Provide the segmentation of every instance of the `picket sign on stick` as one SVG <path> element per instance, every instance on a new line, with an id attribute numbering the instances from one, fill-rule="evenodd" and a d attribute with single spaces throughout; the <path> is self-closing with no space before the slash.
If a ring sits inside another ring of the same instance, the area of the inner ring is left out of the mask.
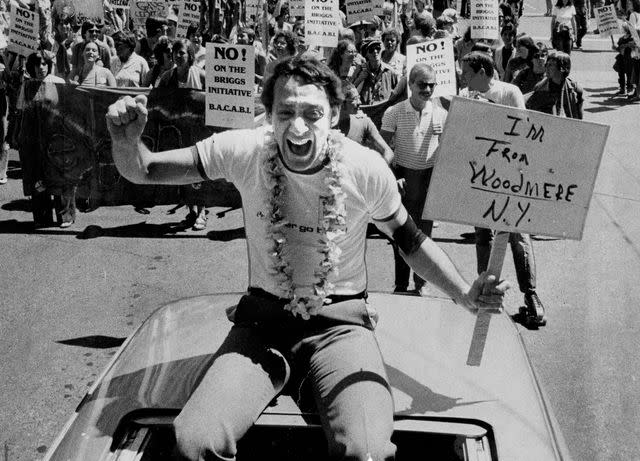
<path id="1" fill-rule="evenodd" d="M 472 339 L 468 354 L 467 365 L 472 366 L 479 366 L 481 363 L 490 323 L 491 315 L 496 310 L 490 310 L 481 310 L 477 315 Z M 494 275 L 497 281 L 500 279 L 503 264 L 509 239 L 509 232 L 498 232 L 494 239 L 487 270 L 488 275 Z"/>
<path id="2" fill-rule="evenodd" d="M 500 231 L 494 242 L 488 269 L 489 273 L 499 278 L 510 233 L 536 234 L 576 240 L 581 239 L 600 162 L 609 132 L 609 126 L 550 115 L 525 109 L 511 107 L 455 96 L 452 101 L 440 141 L 439 151 L 427 196 L 423 219 L 451 222 Z M 479 313 L 468 356 L 468 365 L 480 366 L 485 343 L 492 344 L 488 336 L 490 311 Z"/>

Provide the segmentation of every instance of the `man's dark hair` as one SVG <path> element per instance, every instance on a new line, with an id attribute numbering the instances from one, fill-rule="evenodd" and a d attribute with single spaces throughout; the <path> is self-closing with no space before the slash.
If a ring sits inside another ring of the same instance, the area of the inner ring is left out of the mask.
<path id="1" fill-rule="evenodd" d="M 164 26 L 168 26 L 168 22 L 166 18 L 158 17 L 148 17 L 145 21 L 145 27 L 148 38 L 154 37 L 158 32 L 162 30 Z"/>
<path id="2" fill-rule="evenodd" d="M 171 48 L 172 53 L 177 51 L 183 49 L 187 51 L 188 63 L 189 67 L 193 65 L 195 61 L 195 54 L 190 41 L 187 39 L 179 39 L 174 41 Z"/>
<path id="3" fill-rule="evenodd" d="M 461 60 L 461 62 L 465 62 L 477 73 L 481 68 L 484 69 L 485 73 L 488 77 L 493 77 L 494 73 L 494 63 L 492 57 L 486 53 L 481 51 L 473 51 L 465 55 Z"/>
<path id="4" fill-rule="evenodd" d="M 435 19 L 431 15 L 424 17 L 420 20 L 418 20 L 418 16 L 416 16 L 415 24 L 416 28 L 423 36 L 431 38 L 434 34 L 437 28 Z"/>
<path id="5" fill-rule="evenodd" d="M 547 62 L 551 61 L 555 61 L 558 68 L 562 75 L 565 79 L 569 76 L 571 69 L 571 60 L 570 56 L 566 53 L 555 50 L 549 53 Z"/>
<path id="6" fill-rule="evenodd" d="M 302 54 L 302 55 L 282 60 L 275 66 L 272 76 L 266 82 L 261 96 L 261 100 L 266 110 L 267 114 L 271 114 L 273 108 L 275 88 L 276 83 L 278 79 L 283 77 L 287 79 L 291 77 L 301 81 L 304 84 L 312 84 L 324 89 L 326 93 L 331 107 L 339 107 L 342 105 L 344 98 L 341 88 L 341 82 L 334 72 L 327 66 L 316 58 L 310 55 Z"/>
<path id="7" fill-rule="evenodd" d="M 249 41 L 249 44 L 253 44 L 255 40 L 255 31 L 254 29 L 250 27 L 245 26 L 238 29 L 237 35 L 241 35 L 245 33 L 246 33 Z"/>
<path id="8" fill-rule="evenodd" d="M 130 32 L 126 31 L 118 31 L 111 36 L 114 42 L 114 46 L 117 48 L 118 46 L 123 45 L 127 46 L 131 51 L 134 51 L 136 46 L 136 38 L 134 34 Z"/>

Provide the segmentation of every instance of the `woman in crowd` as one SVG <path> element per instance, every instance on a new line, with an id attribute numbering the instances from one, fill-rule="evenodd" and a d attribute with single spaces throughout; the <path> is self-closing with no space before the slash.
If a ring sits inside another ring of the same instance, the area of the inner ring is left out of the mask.
<path id="1" fill-rule="evenodd" d="M 507 63 L 502 81 L 509 83 L 512 83 L 517 74 L 525 69 L 530 68 L 533 66 L 532 62 L 534 54 L 536 54 L 538 50 L 536 45 L 532 38 L 528 36 L 521 36 L 516 40 L 515 55 Z"/>
<path id="2" fill-rule="evenodd" d="M 580 85 L 569 77 L 571 66 L 570 56 L 564 52 L 552 51 L 547 58 L 546 69 L 546 77 L 536 85 L 533 91 L 526 99 L 526 108 L 554 115 L 578 119 L 583 119 L 583 90 Z"/>
<path id="3" fill-rule="evenodd" d="M 187 32 L 187 38 L 191 43 L 192 48 L 193 48 L 195 64 L 202 69 L 206 68 L 205 67 L 206 61 L 206 48 L 202 44 L 202 35 L 195 26 L 189 26 Z"/>
<path id="4" fill-rule="evenodd" d="M 512 83 L 520 88 L 522 93 L 526 94 L 532 91 L 537 83 L 541 81 L 545 77 L 546 67 L 546 63 L 548 55 L 548 48 L 543 42 L 537 42 L 537 50 L 533 55 L 531 67 L 527 67 L 517 74 Z"/>
<path id="5" fill-rule="evenodd" d="M 100 58 L 98 45 L 94 42 L 90 42 L 85 45 L 83 52 L 84 64 L 77 80 L 80 85 L 91 86 L 106 86 L 113 87 L 117 86 L 115 78 L 109 69 L 99 65 L 96 63 Z"/>
<path id="6" fill-rule="evenodd" d="M 572 0 L 558 0 L 552 11 L 551 28 L 551 44 L 556 50 L 571 54 L 573 38 L 577 36 L 576 11 L 574 6 Z"/>
<path id="7" fill-rule="evenodd" d="M 145 86 L 146 78 L 149 68 L 147 61 L 135 52 L 136 40 L 135 35 L 129 32 L 119 31 L 113 35 L 117 56 L 112 62 L 111 69 L 116 81 L 118 87 L 138 87 Z"/>
<path id="8" fill-rule="evenodd" d="M 504 79 L 505 68 L 510 59 L 513 55 L 514 51 L 514 44 L 516 36 L 516 28 L 511 24 L 509 23 L 502 27 L 501 34 L 502 44 L 496 48 L 493 54 L 494 62 L 499 75 L 500 79 Z"/>
<path id="9" fill-rule="evenodd" d="M 357 52 L 354 41 L 344 39 L 339 41 L 336 48 L 334 49 L 329 58 L 327 64 L 341 80 L 343 83 L 348 82 L 353 82 L 357 74 L 357 70 L 360 68 L 356 62 Z"/>
<path id="10" fill-rule="evenodd" d="M 146 78 L 143 86 L 147 87 L 149 86 L 158 87 L 161 78 L 164 73 L 172 69 L 174 65 L 172 55 L 171 46 L 167 38 L 163 38 L 156 45 L 153 52 L 154 59 L 154 64 L 150 69 L 146 76 Z"/>
<path id="11" fill-rule="evenodd" d="M 195 57 L 193 48 L 189 40 L 185 39 L 181 39 L 174 42 L 172 46 L 172 55 L 174 66 L 171 70 L 165 72 L 160 79 L 158 86 L 160 88 L 185 88 L 204 91 L 205 85 L 205 71 L 195 64 Z M 181 186 L 181 192 L 183 200 L 189 211 L 183 223 L 187 227 L 191 227 L 194 231 L 205 230 L 207 222 L 207 211 L 201 198 L 193 191 L 200 189 L 200 183 L 186 186 Z"/>
<path id="12" fill-rule="evenodd" d="M 399 48 L 401 37 L 396 29 L 387 29 L 382 34 L 382 40 L 384 47 L 381 57 L 383 62 L 389 65 L 398 75 L 402 75 L 404 72 L 406 64 L 406 57 L 400 53 Z"/>
<path id="13" fill-rule="evenodd" d="M 271 76 L 276 65 L 279 61 L 296 55 L 298 50 L 298 43 L 297 36 L 291 31 L 283 30 L 276 32 L 273 38 L 273 45 L 272 49 L 267 57 L 267 66 L 265 71 L 264 80 L 265 82 Z"/>
<path id="14" fill-rule="evenodd" d="M 35 225 L 49 225 L 51 221 L 51 195 L 54 195 L 54 205 L 56 212 L 57 221 L 62 228 L 67 228 L 74 223 L 76 215 L 76 208 L 75 197 L 77 184 L 64 180 L 57 184 L 45 184 L 41 165 L 35 164 L 29 167 L 25 164 L 33 159 L 20 157 L 26 171 L 31 171 L 33 176 L 28 182 L 32 184 L 32 189 L 31 193 L 34 218 Z M 25 67 L 28 78 L 22 86 L 17 106 L 19 110 L 24 109 L 25 104 L 37 97 L 44 100 L 57 100 L 57 91 L 52 86 L 34 84 L 29 82 L 59 83 L 64 84 L 65 80 L 52 73 L 55 54 L 42 50 L 31 54 L 27 59 Z"/>

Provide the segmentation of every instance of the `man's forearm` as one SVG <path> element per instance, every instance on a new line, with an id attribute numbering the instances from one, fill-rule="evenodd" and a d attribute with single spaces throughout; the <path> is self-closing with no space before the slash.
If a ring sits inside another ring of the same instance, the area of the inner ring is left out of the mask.
<path id="1" fill-rule="evenodd" d="M 431 239 L 427 238 L 416 251 L 408 255 L 403 254 L 404 258 L 411 268 L 419 275 L 426 280 L 432 283 L 454 299 L 457 303 L 463 303 L 470 288 L 469 284 L 466 282 L 447 254 Z"/>
<path id="2" fill-rule="evenodd" d="M 140 139 L 137 143 L 126 141 L 117 141 L 112 139 L 112 154 L 115 165 L 119 173 L 126 179 L 135 184 L 143 184 L 151 182 L 148 173 L 148 159 L 150 152 Z"/>

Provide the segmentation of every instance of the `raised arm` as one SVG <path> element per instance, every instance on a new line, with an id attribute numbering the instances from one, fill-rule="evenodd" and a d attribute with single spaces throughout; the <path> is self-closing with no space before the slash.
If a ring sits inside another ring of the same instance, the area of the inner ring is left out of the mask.
<path id="1" fill-rule="evenodd" d="M 420 232 L 409 216 L 405 208 L 401 205 L 398 211 L 388 219 L 380 221 L 374 221 L 376 226 L 392 237 L 400 249 L 402 255 L 411 268 L 424 279 L 429 281 L 446 293 L 457 303 L 470 310 L 475 310 L 481 308 L 495 308 L 501 306 L 506 290 L 510 287 L 506 281 L 499 282 L 492 276 L 482 273 L 471 285 L 466 282 L 449 257 L 434 241 Z"/>
<path id="2" fill-rule="evenodd" d="M 201 172 L 203 168 L 199 168 L 199 159 L 195 146 L 157 153 L 152 152 L 141 142 L 141 135 L 144 129 L 148 118 L 147 99 L 145 95 L 139 95 L 134 98 L 127 96 L 120 99 L 110 106 L 106 115 L 107 124 L 112 140 L 112 154 L 116 167 L 121 175 L 131 182 L 139 184 L 155 184 L 182 185 L 195 183 L 206 179 Z"/>

